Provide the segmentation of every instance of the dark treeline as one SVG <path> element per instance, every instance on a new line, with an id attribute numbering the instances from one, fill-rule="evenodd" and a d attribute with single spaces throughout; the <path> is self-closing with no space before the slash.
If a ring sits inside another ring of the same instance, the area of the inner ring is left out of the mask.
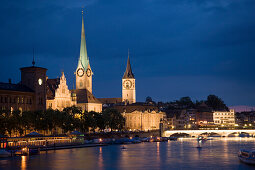
<path id="1" fill-rule="evenodd" d="M 18 136 L 26 135 L 28 131 L 43 131 L 44 133 L 48 132 L 52 135 L 56 133 L 57 129 L 61 129 L 63 134 L 76 130 L 85 133 L 90 131 L 95 132 L 96 128 L 100 131 L 109 128 L 112 130 L 121 130 L 124 128 L 125 120 L 123 116 L 115 109 L 107 109 L 100 113 L 94 112 L 92 111 L 83 113 L 79 108 L 75 107 L 68 107 L 62 111 L 49 109 L 45 111 L 25 111 L 21 113 L 20 111 L 0 111 L 0 134 L 5 134 L 9 136 L 13 136 L 13 134 L 19 134 Z"/>
<path id="2" fill-rule="evenodd" d="M 206 100 L 196 101 L 195 102 L 191 100 L 191 98 L 187 96 L 188 97 L 183 97 L 178 100 L 177 100 L 170 102 L 162 103 L 164 102 L 158 102 L 158 106 L 161 107 L 172 110 L 173 109 L 195 109 L 199 108 L 202 104 L 205 104 L 209 108 L 214 111 L 226 111 L 230 110 L 228 108 L 222 99 L 215 95 L 208 95 Z M 146 97 L 146 102 L 154 103 L 150 97 Z"/>

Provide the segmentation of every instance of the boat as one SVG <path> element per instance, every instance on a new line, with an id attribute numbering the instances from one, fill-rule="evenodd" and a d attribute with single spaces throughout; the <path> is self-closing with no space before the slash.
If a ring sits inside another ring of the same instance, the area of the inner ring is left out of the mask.
<path id="1" fill-rule="evenodd" d="M 247 164 L 250 164 L 255 165 L 255 150 L 250 150 L 252 151 L 241 149 L 238 154 L 238 156 L 240 160 L 241 161 Z"/>
<path id="2" fill-rule="evenodd" d="M 206 141 L 208 139 L 206 137 L 202 136 L 198 136 L 197 140 L 200 141 Z"/>
<path id="3" fill-rule="evenodd" d="M 0 149 L 0 157 L 2 158 L 6 157 L 10 157 L 11 155 L 12 154 L 4 149 Z"/>
<path id="4" fill-rule="evenodd" d="M 16 151 L 15 154 L 17 156 L 29 155 L 29 148 L 27 147 L 23 147 L 25 148 L 22 148 Z"/>

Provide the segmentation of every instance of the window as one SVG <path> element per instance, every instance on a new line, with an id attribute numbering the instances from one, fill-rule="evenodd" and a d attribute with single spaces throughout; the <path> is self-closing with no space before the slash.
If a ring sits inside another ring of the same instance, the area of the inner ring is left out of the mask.
<path id="1" fill-rule="evenodd" d="M 21 101 L 22 105 L 24 102 L 24 98 L 22 96 Z"/>
<path id="2" fill-rule="evenodd" d="M 19 96 L 17 99 L 17 103 L 19 104 L 20 102 Z"/>

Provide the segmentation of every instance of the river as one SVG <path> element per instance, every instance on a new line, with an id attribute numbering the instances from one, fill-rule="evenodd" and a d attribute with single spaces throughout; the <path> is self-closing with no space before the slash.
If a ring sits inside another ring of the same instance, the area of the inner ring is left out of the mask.
<path id="1" fill-rule="evenodd" d="M 243 148 L 250 149 L 255 149 L 255 138 L 216 138 L 207 141 L 203 144 L 201 149 L 197 148 L 198 144 L 195 139 L 188 139 L 183 138 L 176 141 L 145 143 L 125 145 L 126 149 L 125 150 L 121 149 L 122 145 L 114 145 L 99 147 L 69 149 L 43 152 L 39 155 L 16 157 L 6 159 L 0 158 L 0 169 L 23 169 L 21 170 L 30 169 L 42 170 L 51 169 L 100 169 L 104 170 L 121 169 L 130 170 L 143 169 L 147 170 L 152 169 L 211 169 L 255 169 L 255 166 L 246 165 L 240 162 L 237 156 L 239 149 Z"/>

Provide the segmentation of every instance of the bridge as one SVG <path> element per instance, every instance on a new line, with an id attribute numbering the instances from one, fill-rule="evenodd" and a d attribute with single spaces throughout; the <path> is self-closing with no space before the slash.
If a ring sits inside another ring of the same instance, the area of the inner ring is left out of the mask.
<path id="1" fill-rule="evenodd" d="M 192 137 L 197 137 L 201 135 L 214 136 L 228 137 L 229 136 L 238 136 L 240 134 L 249 134 L 249 136 L 255 136 L 255 129 L 236 129 L 234 130 L 168 130 L 163 132 L 162 136 L 165 137 L 169 137 L 173 135 L 184 134 L 188 135 Z"/>

